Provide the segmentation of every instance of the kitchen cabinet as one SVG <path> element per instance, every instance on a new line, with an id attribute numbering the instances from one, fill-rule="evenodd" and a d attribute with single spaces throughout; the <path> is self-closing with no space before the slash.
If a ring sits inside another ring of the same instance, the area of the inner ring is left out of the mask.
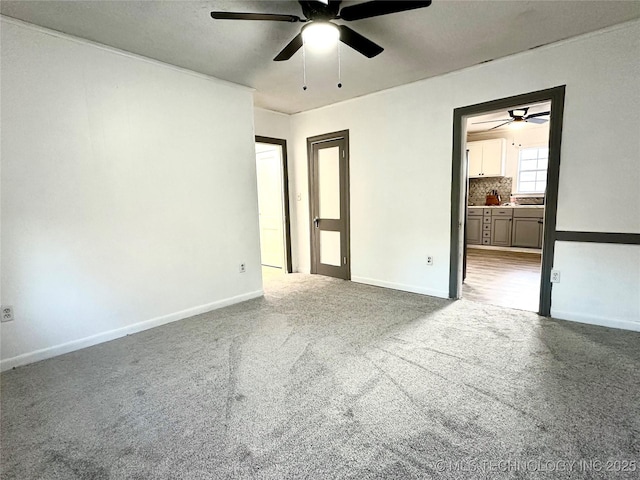
<path id="1" fill-rule="evenodd" d="M 482 152 L 483 154 L 482 142 L 467 142 L 468 158 L 468 176 L 471 178 L 476 178 L 481 176 L 482 172 Z"/>
<path id="2" fill-rule="evenodd" d="M 466 240 L 469 245 L 488 245 L 504 247 L 514 247 L 541 248 L 543 237 L 543 223 L 544 209 L 540 208 L 512 207 L 470 207 L 467 214 L 466 225 Z"/>
<path id="3" fill-rule="evenodd" d="M 511 246 L 512 226 L 512 220 L 511 216 L 493 216 L 491 219 L 491 245 L 498 246 Z"/>
<path id="4" fill-rule="evenodd" d="M 471 178 L 478 178 L 496 176 L 504 176 L 506 148 L 506 139 L 492 139 L 490 140 L 476 141 L 467 143 L 468 157 L 469 161 L 468 166 L 468 176 Z"/>
<path id="5" fill-rule="evenodd" d="M 491 209 L 483 209 L 483 220 L 482 245 L 491 245 Z"/>
<path id="6" fill-rule="evenodd" d="M 466 236 L 467 244 L 482 244 L 482 228 L 483 222 L 482 211 L 478 209 L 470 209 L 468 212 L 466 227 Z"/>
<path id="7" fill-rule="evenodd" d="M 467 217 L 467 231 L 466 236 L 468 244 L 482 244 L 482 217 Z"/>
<path id="8" fill-rule="evenodd" d="M 542 248 L 543 226 L 543 209 L 522 209 L 515 209 L 514 213 L 512 237 L 512 245 L 517 247 Z"/>

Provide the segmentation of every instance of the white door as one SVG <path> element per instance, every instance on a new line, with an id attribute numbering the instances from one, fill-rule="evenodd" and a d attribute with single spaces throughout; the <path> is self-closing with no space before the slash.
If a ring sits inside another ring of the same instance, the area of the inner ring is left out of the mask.
<path id="1" fill-rule="evenodd" d="M 259 213 L 260 236 L 262 265 L 284 269 L 285 263 L 284 220 L 282 173 L 282 153 L 280 145 L 276 145 L 256 143 L 256 161 Z"/>

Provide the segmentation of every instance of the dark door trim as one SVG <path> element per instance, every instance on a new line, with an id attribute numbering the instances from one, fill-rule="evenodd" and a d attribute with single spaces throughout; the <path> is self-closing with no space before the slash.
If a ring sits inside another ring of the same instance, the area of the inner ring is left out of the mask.
<path id="1" fill-rule="evenodd" d="M 463 123 L 467 116 L 476 115 L 496 110 L 505 109 L 520 105 L 545 101 L 551 101 L 551 108 L 549 138 L 549 161 L 547 177 L 547 189 L 545 199 L 545 221 L 540 292 L 539 315 L 550 316 L 552 285 L 550 281 L 551 271 L 553 264 L 556 235 L 556 223 L 562 131 L 565 91 L 566 85 L 454 109 L 451 202 L 451 229 L 449 291 L 450 298 L 459 298 L 458 279 L 461 229 L 460 222 L 467 222 L 461 215 L 461 199 L 463 191 L 462 167 L 463 157 L 462 153 L 464 125 Z"/>
<path id="2" fill-rule="evenodd" d="M 285 225 L 285 268 L 287 273 L 292 273 L 292 262 L 291 239 L 290 214 L 288 171 L 287 148 L 286 140 L 255 135 L 255 143 L 261 143 L 277 145 L 281 146 L 282 154 L 282 171 L 283 176 L 282 180 L 283 190 Z"/>
<path id="3" fill-rule="evenodd" d="M 611 244 L 617 244 L 640 245 L 640 233 L 599 232 L 567 231 L 556 231 L 556 241 L 596 243 Z"/>
<path id="4" fill-rule="evenodd" d="M 314 213 L 315 208 L 313 190 L 314 181 L 313 174 L 313 148 L 314 144 L 322 143 L 344 139 L 345 144 L 344 148 L 345 156 L 345 188 L 341 193 L 341 197 L 345 204 L 341 207 L 341 211 L 346 214 L 345 224 L 346 232 L 346 239 L 345 244 L 347 261 L 346 268 L 346 281 L 351 279 L 350 231 L 350 194 L 349 163 L 349 129 L 320 135 L 307 138 L 308 171 L 309 213 L 310 247 L 310 271 L 313 275 L 317 273 L 314 260 L 313 241 L 315 234 L 313 220 Z"/>

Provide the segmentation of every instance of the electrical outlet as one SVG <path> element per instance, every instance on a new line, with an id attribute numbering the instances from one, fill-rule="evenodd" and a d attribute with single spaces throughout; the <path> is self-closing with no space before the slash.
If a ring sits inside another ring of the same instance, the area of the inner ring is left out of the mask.
<path id="1" fill-rule="evenodd" d="M 432 266 L 433 264 L 433 257 L 431 256 L 427 256 L 427 264 L 428 266 Z"/>
<path id="2" fill-rule="evenodd" d="M 302 200 L 302 196 L 299 192 L 297 195 L 297 201 L 301 201 Z"/>
<path id="3" fill-rule="evenodd" d="M 14 320 L 13 306 L 4 305 L 1 307 L 2 311 L 2 315 L 1 322 L 9 322 Z"/>
<path id="4" fill-rule="evenodd" d="M 246 271 L 246 265 L 245 263 L 241 263 L 239 266 L 239 273 L 245 273 Z"/>
<path id="5" fill-rule="evenodd" d="M 552 270 L 551 273 L 551 282 L 554 283 L 560 283 L 560 271 L 558 270 Z"/>

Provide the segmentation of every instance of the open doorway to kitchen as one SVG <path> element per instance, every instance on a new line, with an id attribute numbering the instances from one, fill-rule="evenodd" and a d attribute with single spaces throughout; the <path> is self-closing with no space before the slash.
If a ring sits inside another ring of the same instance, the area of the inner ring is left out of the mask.
<path id="1" fill-rule="evenodd" d="M 264 281 L 292 272 L 290 236 L 287 165 L 286 140 L 256 136 L 255 143 L 258 201 L 262 273 Z"/>
<path id="2" fill-rule="evenodd" d="M 549 315 L 557 197 L 564 86 L 463 108 L 454 112 L 454 147 L 452 197 L 452 246 L 450 280 L 450 296 L 537 312 L 543 315 Z"/>
<path id="3" fill-rule="evenodd" d="M 514 106 L 509 109 L 468 117 L 466 121 L 467 189 L 467 214 L 465 222 L 466 255 L 462 297 L 476 301 L 538 312 L 544 220 L 544 201 L 548 160 L 549 120 L 552 104 L 548 102 Z"/>

